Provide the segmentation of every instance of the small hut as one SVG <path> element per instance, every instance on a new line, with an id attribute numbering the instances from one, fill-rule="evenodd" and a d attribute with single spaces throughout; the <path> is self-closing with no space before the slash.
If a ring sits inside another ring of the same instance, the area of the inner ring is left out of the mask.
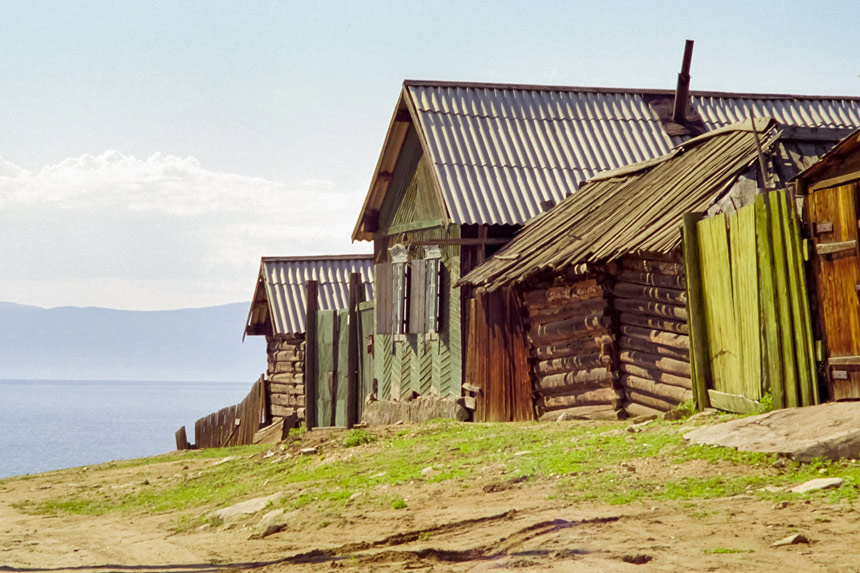
<path id="1" fill-rule="evenodd" d="M 317 282 L 318 299 L 317 308 L 322 311 L 347 309 L 349 301 L 349 281 L 352 274 L 359 273 L 365 301 L 373 301 L 373 260 L 371 255 L 336 255 L 330 256 L 286 257 L 262 257 L 244 335 L 261 335 L 267 338 L 267 366 L 265 378 L 268 415 L 269 419 L 291 418 L 297 426 L 306 418 L 306 397 L 305 374 L 306 370 L 305 341 L 308 328 L 306 318 L 308 281 Z"/>
<path id="2" fill-rule="evenodd" d="M 515 239 L 461 281 L 481 293 L 509 289 L 519 304 L 526 324 L 534 402 L 539 416 L 567 410 L 583 415 L 618 416 L 658 413 L 689 401 L 736 411 L 751 411 L 766 392 L 772 392 L 776 406 L 809 404 L 817 401 L 811 332 L 796 213 L 786 192 L 769 191 L 811 161 L 808 156 L 797 154 L 798 145 L 771 119 L 761 118 L 716 130 L 683 143 L 666 156 L 594 176 L 575 194 L 529 222 Z"/>

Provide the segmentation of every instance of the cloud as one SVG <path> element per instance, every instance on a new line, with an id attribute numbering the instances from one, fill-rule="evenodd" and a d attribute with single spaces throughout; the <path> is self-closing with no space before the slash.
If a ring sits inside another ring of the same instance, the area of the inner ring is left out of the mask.
<path id="1" fill-rule="evenodd" d="M 369 244 L 351 245 L 349 237 L 364 195 L 361 191 L 340 188 L 336 182 L 323 177 L 294 184 L 215 170 L 202 165 L 196 158 L 159 154 L 142 160 L 113 150 L 101 154 L 76 156 L 32 172 L 0 157 L 0 266 L 3 270 L 0 299 L 38 305 L 82 304 L 128 308 L 163 308 L 166 300 L 171 308 L 248 299 L 251 295 L 260 256 L 368 252 Z M 52 282 L 59 288 L 53 298 L 50 293 Z"/>

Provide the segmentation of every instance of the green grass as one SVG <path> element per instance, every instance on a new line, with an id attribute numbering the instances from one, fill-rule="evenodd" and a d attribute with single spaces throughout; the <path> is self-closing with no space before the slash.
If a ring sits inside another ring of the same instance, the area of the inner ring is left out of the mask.
<path id="1" fill-rule="evenodd" d="M 635 433 L 627 432 L 625 423 L 542 424 L 538 423 L 486 424 L 433 421 L 386 435 L 370 430 L 354 430 L 335 435 L 333 441 L 320 445 L 323 455 L 263 458 L 270 445 L 196 451 L 118 463 L 92 468 L 98 472 L 139 467 L 151 474 L 155 464 L 165 464 L 164 477 L 144 486 L 144 477 L 135 478 L 133 491 L 87 488 L 68 495 L 21 504 L 20 508 L 33 513 L 49 514 L 64 513 L 87 514 L 181 511 L 225 506 L 247 498 L 266 495 L 278 491 L 286 493 L 279 504 L 286 509 L 298 509 L 312 505 L 324 512 L 338 512 L 355 493 L 361 493 L 355 504 L 402 509 L 407 507 L 402 495 L 421 483 L 452 482 L 464 489 L 472 488 L 478 478 L 504 480 L 526 478 L 521 487 L 550 482 L 556 499 L 623 504 L 647 500 L 695 500 L 743 494 L 779 501 L 810 497 L 835 502 L 855 502 L 860 481 L 860 463 L 818 461 L 802 465 L 789 461 L 782 470 L 772 467 L 777 457 L 708 446 L 687 446 L 677 429 L 684 423 L 654 422 Z M 839 476 L 846 480 L 842 488 L 801 495 L 784 492 L 771 493 L 762 490 L 766 485 L 789 486 L 822 476 Z M 703 465 L 693 477 L 674 476 L 672 472 L 662 472 L 656 477 L 620 466 L 623 461 L 634 467 L 644 462 L 681 470 L 689 464 Z M 314 435 L 295 432 L 287 442 L 290 448 L 299 448 Z M 198 517 L 187 517 L 176 529 L 202 526 Z M 219 465 L 198 462 L 221 459 L 237 455 L 236 459 Z M 179 462 L 188 462 L 193 468 L 182 472 Z M 351 448 L 369 445 L 353 456 Z M 421 470 L 429 466 L 434 470 L 425 476 Z"/>
<path id="2" fill-rule="evenodd" d="M 707 549 L 703 549 L 703 554 L 729 554 L 746 553 L 750 553 L 754 551 L 750 550 L 746 550 L 730 548 L 718 547 L 717 548 Z"/>

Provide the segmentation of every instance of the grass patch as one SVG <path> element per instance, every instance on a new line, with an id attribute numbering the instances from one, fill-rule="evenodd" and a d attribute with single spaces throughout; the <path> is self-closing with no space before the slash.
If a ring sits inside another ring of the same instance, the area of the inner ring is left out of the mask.
<path id="1" fill-rule="evenodd" d="M 371 433 L 363 429 L 350 429 L 346 434 L 342 442 L 343 448 L 349 448 L 371 443 L 377 439 Z"/>
<path id="2" fill-rule="evenodd" d="M 263 458 L 270 445 L 186 452 L 113 464 L 113 468 L 93 468 L 101 470 L 142 467 L 127 489 L 85 488 L 59 497 L 27 502 L 19 507 L 28 512 L 45 514 L 68 513 L 95 515 L 113 512 L 191 511 L 196 508 L 225 506 L 246 498 L 284 492 L 280 505 L 289 510 L 313 505 L 324 513 L 337 514 L 354 494 L 396 509 L 406 507 L 402 494 L 425 482 L 452 482 L 464 490 L 482 485 L 488 479 L 503 481 L 521 477 L 526 488 L 552 480 L 554 499 L 622 504 L 643 501 L 690 501 L 743 494 L 779 501 L 807 498 L 854 503 L 860 483 L 860 463 L 819 461 L 803 465 L 788 461 L 782 469 L 773 467 L 776 456 L 741 452 L 725 448 L 686 445 L 679 431 L 680 423 L 657 421 L 630 433 L 626 423 L 511 423 L 503 424 L 459 423 L 445 420 L 391 430 L 353 430 L 320 438 L 320 434 L 295 432 L 285 446 L 294 452 L 308 445 L 318 445 L 325 455 L 278 455 Z M 789 486 L 822 476 L 840 476 L 846 481 L 841 488 L 802 495 L 762 490 L 766 485 Z M 203 526 L 196 517 L 178 521 L 177 530 Z M 375 446 L 355 456 L 349 449 L 373 442 Z M 236 455 L 237 459 L 222 464 L 200 463 Z M 153 478 L 154 464 L 165 464 L 157 472 L 169 477 Z M 684 472 L 692 463 L 698 470 L 685 478 Z M 435 471 L 423 476 L 421 470 L 429 466 Z M 649 465 L 663 471 L 639 471 Z M 181 470 L 186 462 L 192 469 Z"/>
<path id="3" fill-rule="evenodd" d="M 729 548 L 719 547 L 708 549 L 703 549 L 703 553 L 708 555 L 715 554 L 727 554 L 748 553 L 752 553 L 754 550 L 748 550 Z"/>

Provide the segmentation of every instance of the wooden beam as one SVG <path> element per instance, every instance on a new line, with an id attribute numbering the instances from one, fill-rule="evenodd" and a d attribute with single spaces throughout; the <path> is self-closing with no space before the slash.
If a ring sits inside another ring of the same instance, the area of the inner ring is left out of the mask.
<path id="1" fill-rule="evenodd" d="M 707 328 L 705 316 L 698 239 L 697 224 L 704 216 L 700 213 L 688 213 L 683 216 L 682 228 L 684 261 L 686 278 L 688 325 L 690 348 L 691 375 L 693 396 L 697 409 L 701 410 L 710 406 L 708 388 L 712 383 L 708 351 Z"/>
<path id="2" fill-rule="evenodd" d="M 856 249 L 857 245 L 857 240 L 851 240 L 849 241 L 831 243 L 820 243 L 816 245 L 816 253 L 819 255 L 824 255 L 837 253 Z"/>
<path id="3" fill-rule="evenodd" d="M 305 426 L 310 430 L 317 426 L 316 392 L 317 378 L 317 327 L 316 322 L 318 307 L 318 281 L 311 280 L 306 282 L 306 307 L 305 372 Z"/>
<path id="4" fill-rule="evenodd" d="M 408 243 L 411 245 L 423 246 L 424 245 L 438 245 L 442 246 L 447 245 L 472 246 L 497 245 L 503 245 L 509 242 L 511 239 L 489 238 L 463 238 L 455 239 L 426 239 L 411 241 Z"/>
<path id="5" fill-rule="evenodd" d="M 351 273 L 349 277 L 348 306 L 348 325 L 347 376 L 346 417 L 346 428 L 351 429 L 358 421 L 359 387 L 358 365 L 359 351 L 362 341 L 359 332 L 359 320 L 358 305 L 362 286 L 360 273 Z"/>

